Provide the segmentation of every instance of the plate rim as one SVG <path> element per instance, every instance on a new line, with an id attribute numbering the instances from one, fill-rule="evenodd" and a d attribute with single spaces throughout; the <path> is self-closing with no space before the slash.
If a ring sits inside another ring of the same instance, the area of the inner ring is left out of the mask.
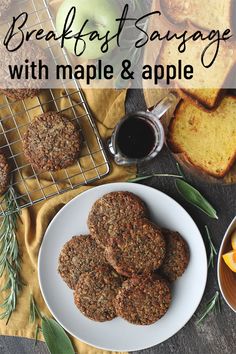
<path id="1" fill-rule="evenodd" d="M 98 346 L 93 344 L 78 337 L 64 326 L 54 313 L 51 308 L 47 301 L 45 294 L 44 295 L 41 279 L 40 265 L 42 256 L 43 242 L 44 244 L 45 237 L 55 219 L 59 218 L 61 213 L 71 204 L 81 197 L 81 195 L 89 194 L 93 190 L 98 189 L 102 189 L 107 186 L 122 187 L 126 188 L 131 185 L 131 183 L 127 182 L 113 182 L 96 186 L 84 191 L 72 199 L 59 210 L 59 211 L 53 218 L 48 225 L 43 237 L 38 254 L 38 263 L 37 261 L 38 269 L 38 277 L 40 289 L 41 294 L 51 314 L 67 333 L 68 333 L 73 337 L 86 344 L 98 349 L 103 350 L 115 352 L 130 352 L 143 350 L 151 348 L 153 345 L 141 347 L 132 347 L 132 349 L 128 349 L 121 347 L 118 351 L 108 347 L 104 346 Z M 165 342 L 177 334 L 180 330 L 184 328 L 191 319 L 196 312 L 200 304 L 205 292 L 207 282 L 208 274 L 207 257 L 206 248 L 200 231 L 196 223 L 186 209 L 181 205 L 172 197 L 156 188 L 149 186 L 141 184 L 136 183 L 132 183 L 132 184 L 142 188 L 149 189 L 159 193 L 163 195 L 179 206 L 189 217 L 197 229 L 201 237 L 201 241 L 205 252 L 204 253 L 205 272 L 204 283 L 201 295 L 195 306 L 194 312 L 191 314 L 179 330 L 161 342 L 156 344 L 157 345 Z"/>

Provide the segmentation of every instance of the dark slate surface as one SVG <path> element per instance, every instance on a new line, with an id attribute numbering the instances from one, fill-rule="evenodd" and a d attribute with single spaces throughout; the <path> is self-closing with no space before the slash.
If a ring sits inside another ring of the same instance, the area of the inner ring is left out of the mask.
<path id="1" fill-rule="evenodd" d="M 196 316 L 175 336 L 159 346 L 139 352 L 139 354 L 186 354 L 190 353 L 199 354 L 205 353 L 210 354 L 231 354 L 235 353 L 236 334 L 236 316 L 227 306 L 222 299 L 222 313 L 217 315 L 213 314 L 209 316 L 201 326 L 196 325 Z M 228 225 L 236 214 L 236 186 L 209 185 L 198 180 L 190 176 L 187 176 L 189 181 L 199 189 L 212 203 L 217 209 L 219 216 L 219 221 L 211 220 L 193 207 L 183 201 L 176 191 L 173 180 L 166 178 L 154 178 L 144 183 L 162 191 L 177 200 L 190 214 L 196 222 L 204 235 L 204 226 L 207 224 L 211 232 L 214 243 L 218 250 L 221 243 L 222 238 Z M 34 348 L 34 341 L 30 340 L 0 336 L 0 354 L 48 354 L 45 344 L 40 343 Z M 177 172 L 175 161 L 165 149 L 159 157 L 152 162 L 140 167 L 140 172 L 143 173 L 157 172 L 161 173 L 165 172 L 170 173 Z M 197 312 L 199 313 L 206 303 L 214 294 L 218 288 L 215 266 L 215 269 L 211 269 L 209 273 L 207 287 L 201 304 Z M 127 98 L 127 111 L 138 109 L 144 109 L 145 105 L 142 93 L 138 91 L 130 91 Z"/>

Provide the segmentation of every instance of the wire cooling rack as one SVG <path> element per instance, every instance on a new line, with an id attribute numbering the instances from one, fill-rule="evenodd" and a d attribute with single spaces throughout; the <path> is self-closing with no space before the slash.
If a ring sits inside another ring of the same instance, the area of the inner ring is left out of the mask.
<path id="1" fill-rule="evenodd" d="M 11 167 L 11 175 L 12 185 L 17 194 L 14 197 L 19 208 L 25 208 L 52 197 L 91 183 L 104 177 L 109 173 L 110 167 L 105 150 L 84 95 L 79 84 L 76 80 L 71 80 L 69 90 L 65 82 L 61 81 L 62 90 L 54 89 L 41 90 L 40 95 L 33 98 L 20 101 L 15 101 L 4 96 L 0 96 L 0 111 L 1 115 L 0 128 L 0 141 L 1 149 L 8 158 L 9 163 Z M 40 173 L 33 168 L 27 161 L 24 156 L 22 149 L 22 139 L 30 123 L 37 115 L 51 110 L 60 112 L 65 116 L 77 123 L 83 137 L 83 147 L 79 158 L 77 162 L 74 166 L 52 173 L 48 172 Z M 46 1 L 44 0 L 23 0 L 17 2 L 18 12 L 23 10 L 20 5 L 27 9 L 32 25 L 28 24 L 27 29 L 34 28 L 44 28 L 54 29 L 53 18 Z M 61 49 L 59 43 L 51 46 L 47 41 L 44 49 L 48 51 L 49 60 L 53 60 L 55 64 L 61 63 L 70 64 L 70 60 L 65 51 Z M 9 214 L 11 211 L 7 209 L 6 203 L 3 198 L 0 202 L 0 216 Z M 10 24 L 4 23 L 5 28 Z"/>

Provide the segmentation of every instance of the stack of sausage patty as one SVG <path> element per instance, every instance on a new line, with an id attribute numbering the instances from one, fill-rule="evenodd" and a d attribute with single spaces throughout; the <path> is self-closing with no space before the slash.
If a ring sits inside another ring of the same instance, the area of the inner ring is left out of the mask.
<path id="1" fill-rule="evenodd" d="M 96 201 L 91 210 L 88 219 L 88 224 L 90 235 L 73 237 L 70 241 L 65 244 L 60 254 L 58 270 L 61 276 L 70 288 L 74 290 L 74 301 L 79 310 L 90 319 L 101 322 L 107 321 L 119 316 L 131 323 L 139 325 L 149 325 L 154 323 L 164 316 L 171 304 L 171 293 L 170 284 L 183 274 L 189 262 L 189 250 L 187 244 L 178 233 L 161 229 L 148 218 L 148 210 L 140 198 L 130 192 L 114 192 L 106 195 Z"/>

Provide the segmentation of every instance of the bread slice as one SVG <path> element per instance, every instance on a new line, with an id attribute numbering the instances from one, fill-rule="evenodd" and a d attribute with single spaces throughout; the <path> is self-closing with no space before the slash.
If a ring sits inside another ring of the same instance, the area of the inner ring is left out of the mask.
<path id="1" fill-rule="evenodd" d="M 179 52 L 178 47 L 180 43 L 177 39 L 173 39 L 169 42 L 165 41 L 162 47 L 158 58 L 157 63 L 166 67 L 168 65 L 175 65 L 177 69 L 181 59 L 183 66 L 188 65 L 192 65 L 194 69 L 193 79 L 189 80 L 183 79 L 174 81 L 175 87 L 180 90 L 180 96 L 187 97 L 195 104 L 199 105 L 204 109 L 211 110 L 216 108 L 220 102 L 223 95 L 221 88 L 226 87 L 230 87 L 229 79 L 231 79 L 230 74 L 232 71 L 236 62 L 235 49 L 234 45 L 226 42 L 221 43 L 218 55 L 213 65 L 206 69 L 202 64 L 201 59 L 203 51 L 208 45 L 207 41 L 197 41 L 189 40 L 186 45 L 186 50 L 182 53 Z M 205 64 L 209 64 L 214 56 L 216 48 L 214 44 L 207 51 L 204 60 Z M 194 32 L 193 28 L 190 33 Z"/>
<path id="2" fill-rule="evenodd" d="M 216 109 L 227 92 L 227 90 L 218 88 L 214 89 L 208 88 L 209 89 L 204 88 L 200 89 L 187 89 L 181 88 L 183 89 L 176 90 L 181 98 L 187 100 L 197 107 L 207 111 L 208 112 L 213 110 Z"/>
<path id="3" fill-rule="evenodd" d="M 224 177 L 233 165 L 236 160 L 236 97 L 229 96 L 224 98 L 220 106 L 214 111 L 210 113 L 203 111 L 183 100 L 180 102 L 175 111 L 174 116 L 169 127 L 168 143 L 171 148 L 175 153 L 183 153 L 189 162 L 207 173 L 218 178 Z"/>
<path id="4" fill-rule="evenodd" d="M 193 0 L 160 0 L 161 8 L 164 14 L 171 23 L 178 24 L 183 24 L 187 22 L 187 21 L 200 28 L 210 30 L 219 30 L 223 31 L 229 28 L 233 30 L 233 0 L 209 0 L 205 1 Z"/>

